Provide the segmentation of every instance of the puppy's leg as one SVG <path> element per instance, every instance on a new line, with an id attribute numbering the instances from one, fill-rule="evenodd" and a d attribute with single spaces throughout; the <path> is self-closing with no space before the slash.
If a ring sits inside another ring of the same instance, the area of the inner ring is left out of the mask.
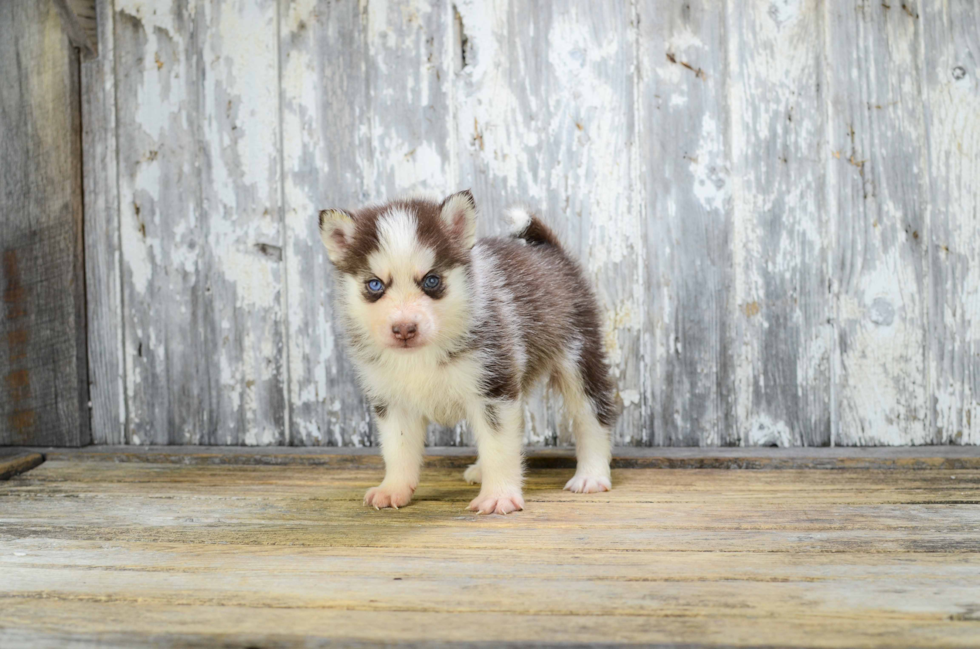
<path id="1" fill-rule="evenodd" d="M 594 401 L 587 393 L 588 388 L 582 379 L 580 371 L 573 370 L 562 373 L 558 382 L 562 390 L 565 407 L 572 420 L 577 461 L 576 474 L 566 484 L 564 489 L 577 493 L 592 493 L 610 490 L 612 486 L 610 469 L 611 453 L 611 430 L 600 421 Z"/>
<path id="2" fill-rule="evenodd" d="M 507 402 L 487 404 L 470 414 L 470 422 L 475 434 L 479 455 L 478 467 L 482 481 L 480 493 L 469 505 L 470 510 L 483 514 L 504 514 L 523 509 L 522 478 L 523 415 L 520 400 Z"/>
<path id="3" fill-rule="evenodd" d="M 364 499 L 364 504 L 378 509 L 388 507 L 397 508 L 408 504 L 418 484 L 426 431 L 425 420 L 420 416 L 398 408 L 388 408 L 384 415 L 379 414 L 377 418 L 382 453 L 385 463 L 385 477 L 380 485 L 368 490 Z"/>
<path id="4" fill-rule="evenodd" d="M 577 493 L 591 493 L 611 490 L 612 485 L 610 468 L 611 454 L 610 431 L 601 425 L 589 408 L 583 408 L 574 417 L 574 428 L 577 464 L 575 475 L 566 484 L 564 489 Z"/>
<path id="5" fill-rule="evenodd" d="M 479 459 L 475 463 L 469 466 L 464 472 L 463 476 L 465 481 L 469 484 L 478 484 L 482 482 L 482 472 Z"/>

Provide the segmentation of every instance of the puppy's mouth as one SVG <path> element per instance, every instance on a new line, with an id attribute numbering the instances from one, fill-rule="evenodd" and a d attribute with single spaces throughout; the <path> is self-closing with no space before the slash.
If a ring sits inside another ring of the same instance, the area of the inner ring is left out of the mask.
<path id="1" fill-rule="evenodd" d="M 394 341 L 390 344 L 390 348 L 404 350 L 411 350 L 419 348 L 425 345 L 425 341 L 419 341 L 415 339 L 411 339 L 407 340 L 398 340 Z"/>

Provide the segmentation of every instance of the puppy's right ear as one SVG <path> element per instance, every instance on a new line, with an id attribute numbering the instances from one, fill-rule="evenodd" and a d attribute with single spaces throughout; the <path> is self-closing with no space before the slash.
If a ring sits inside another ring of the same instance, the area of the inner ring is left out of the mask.
<path id="1" fill-rule="evenodd" d="M 319 212 L 319 228 L 322 241 L 327 250 L 328 256 L 332 263 L 336 264 L 342 259 L 351 243 L 355 227 L 355 223 L 352 214 L 344 210 L 334 209 L 330 209 Z"/>

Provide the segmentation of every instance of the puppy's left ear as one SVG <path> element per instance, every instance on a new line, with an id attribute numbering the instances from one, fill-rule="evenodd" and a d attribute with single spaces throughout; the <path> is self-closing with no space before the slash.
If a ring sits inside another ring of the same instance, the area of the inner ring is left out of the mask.
<path id="1" fill-rule="evenodd" d="M 448 196 L 441 205 L 441 217 L 451 236 L 465 249 L 469 249 L 473 247 L 476 237 L 476 205 L 470 190 L 464 190 Z"/>
<path id="2" fill-rule="evenodd" d="M 330 209 L 319 212 L 319 227 L 321 239 L 328 252 L 328 256 L 332 263 L 337 264 L 343 259 L 352 240 L 355 228 L 355 224 L 352 214 L 344 210 L 334 209 Z"/>

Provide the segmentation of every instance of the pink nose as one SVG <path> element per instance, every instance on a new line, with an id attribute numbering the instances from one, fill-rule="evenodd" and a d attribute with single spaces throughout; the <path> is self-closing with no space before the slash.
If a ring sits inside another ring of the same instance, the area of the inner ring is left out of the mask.
<path id="1" fill-rule="evenodd" d="M 417 330 L 416 324 L 407 322 L 394 324 L 392 327 L 392 332 L 395 338 L 402 340 L 408 340 L 416 336 Z"/>

